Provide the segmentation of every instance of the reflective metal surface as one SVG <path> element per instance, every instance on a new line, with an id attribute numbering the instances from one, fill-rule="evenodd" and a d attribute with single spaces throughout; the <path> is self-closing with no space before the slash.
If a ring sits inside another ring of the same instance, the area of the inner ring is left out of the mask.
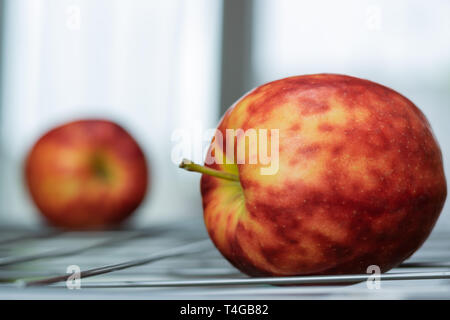
<path id="1" fill-rule="evenodd" d="M 208 239 L 202 221 L 181 222 L 170 226 L 161 225 L 144 229 L 97 232 L 59 232 L 47 230 L 41 232 L 10 229 L 0 230 L 0 299 L 210 299 L 450 299 L 450 235 L 442 233 L 433 233 L 423 247 L 411 258 L 400 266 L 379 277 L 379 288 L 366 281 L 372 274 L 275 278 L 249 278 L 234 268 L 221 256 Z M 73 289 L 73 273 L 66 273 L 68 266 L 79 266 L 81 273 L 81 289 Z"/>

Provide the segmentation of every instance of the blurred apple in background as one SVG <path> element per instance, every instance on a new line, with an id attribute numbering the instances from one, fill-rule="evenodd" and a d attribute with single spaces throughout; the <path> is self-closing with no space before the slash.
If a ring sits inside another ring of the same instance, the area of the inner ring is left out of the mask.
<path id="1" fill-rule="evenodd" d="M 36 205 L 50 224 L 67 229 L 99 229 L 111 227 L 117 225 L 131 215 L 144 199 L 148 186 L 149 172 L 145 156 L 140 147 L 130 134 L 117 124 L 106 120 L 91 119 L 72 122 L 50 130 L 38 140 L 29 153 L 25 163 L 25 179 L 30 193 Z"/>

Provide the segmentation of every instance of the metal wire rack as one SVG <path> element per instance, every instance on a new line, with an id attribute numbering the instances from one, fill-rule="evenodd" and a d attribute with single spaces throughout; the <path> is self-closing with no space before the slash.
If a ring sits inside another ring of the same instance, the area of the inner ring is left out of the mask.
<path id="1" fill-rule="evenodd" d="M 144 229 L 122 230 L 99 232 L 60 232 L 51 230 L 33 231 L 10 229 L 0 231 L 0 299 L 139 299 L 373 299 L 450 299 L 450 235 L 443 232 L 433 233 L 422 248 L 411 258 L 400 266 L 380 276 L 380 289 L 370 289 L 367 285 L 368 274 L 355 275 L 266 278 L 249 278 L 231 266 L 218 252 L 209 240 L 201 221 L 194 220 L 169 226 L 160 225 Z M 81 289 L 77 290 L 67 286 L 67 267 L 77 265 L 81 271 Z"/>

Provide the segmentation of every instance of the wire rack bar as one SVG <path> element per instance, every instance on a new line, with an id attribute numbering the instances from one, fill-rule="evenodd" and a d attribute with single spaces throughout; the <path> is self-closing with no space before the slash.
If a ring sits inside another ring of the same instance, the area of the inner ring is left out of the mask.
<path id="1" fill-rule="evenodd" d="M 81 278 L 85 278 L 108 273 L 125 269 L 143 265 L 163 259 L 187 255 L 203 251 L 211 247 L 211 244 L 209 240 L 201 240 L 177 247 L 168 249 L 160 252 L 155 253 L 145 258 L 133 260 L 115 264 L 108 265 L 83 271 L 79 274 Z M 20 286 L 28 287 L 33 286 L 46 285 L 67 280 L 70 275 L 63 275 L 61 276 L 51 277 L 33 281 L 17 281 Z"/>
<path id="2" fill-rule="evenodd" d="M 16 244 L 21 241 L 33 239 L 37 239 L 35 240 L 41 239 L 58 236 L 59 235 L 63 233 L 64 232 L 53 230 L 52 231 L 38 232 L 32 232 L 24 233 L 20 235 L 16 235 L 4 239 L 0 239 L 0 246 L 11 244 Z"/>
<path id="3" fill-rule="evenodd" d="M 327 286 L 339 284 L 360 284 L 349 286 L 345 286 L 345 294 L 358 296 L 362 294 L 368 295 L 364 283 L 371 274 L 344 275 L 249 278 L 234 268 L 215 250 L 204 229 L 202 222 L 194 219 L 168 225 L 155 225 L 148 228 L 115 230 L 103 232 L 58 232 L 46 229 L 42 232 L 5 230 L 0 236 L 0 295 L 8 296 L 11 288 L 20 295 L 49 294 L 53 295 L 64 294 L 70 295 L 71 290 L 63 290 L 71 274 L 63 274 L 68 266 L 74 264 L 82 266 L 80 275 L 83 288 L 91 289 L 82 294 L 103 294 L 103 298 L 121 293 L 120 289 L 108 291 L 115 288 L 128 288 L 126 292 L 140 294 L 139 288 L 167 288 L 158 290 L 145 290 L 147 297 L 157 298 L 162 294 L 187 295 L 192 294 L 203 298 L 215 293 L 233 297 L 234 286 L 240 287 L 238 292 L 244 296 L 251 297 L 266 295 L 273 297 L 292 294 L 303 294 L 309 297 L 314 295 L 309 288 L 323 288 L 327 294 L 338 296 L 343 294 L 330 289 L 338 286 Z M 396 296 L 402 296 L 423 298 L 436 297 L 448 297 L 450 293 L 450 252 L 448 248 L 450 237 L 447 232 L 433 235 L 414 256 L 389 272 L 379 276 L 380 281 L 389 281 L 382 287 L 394 290 Z M 406 280 L 423 280 L 411 282 Z M 106 275 L 98 278 L 92 277 Z M 413 293 L 411 287 L 415 288 Z"/>
<path id="4" fill-rule="evenodd" d="M 140 237 L 143 234 L 137 233 L 128 236 L 124 236 L 112 238 L 89 245 L 81 247 L 75 248 L 66 249 L 52 250 L 47 252 L 43 252 L 36 254 L 20 256 L 12 257 L 0 258 L 0 267 L 6 266 L 10 266 L 16 264 L 44 259 L 61 257 L 74 255 L 88 251 L 94 249 L 112 245 L 123 242 Z"/>
<path id="5" fill-rule="evenodd" d="M 82 288 L 121 288 L 176 287 L 199 287 L 220 286 L 265 285 L 300 285 L 323 284 L 345 284 L 365 281 L 372 275 L 364 274 L 358 274 L 356 275 L 318 276 L 284 277 L 274 277 L 235 279 L 219 279 L 179 281 L 133 281 L 111 282 L 91 282 L 83 284 Z M 419 280 L 442 279 L 450 279 L 450 271 L 444 271 L 442 272 L 428 272 L 383 274 L 379 275 L 379 280 L 385 281 L 390 280 Z"/>

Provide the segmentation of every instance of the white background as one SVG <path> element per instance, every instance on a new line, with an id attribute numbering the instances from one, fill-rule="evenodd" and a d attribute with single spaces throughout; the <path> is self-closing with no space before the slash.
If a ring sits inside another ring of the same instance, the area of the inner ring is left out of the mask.
<path id="1" fill-rule="evenodd" d="M 70 0 L 7 0 L 4 43 L 0 127 L 1 172 L 0 221 L 35 225 L 39 220 L 22 186 L 21 162 L 26 151 L 38 135 L 53 125 L 80 116 L 108 116 L 121 122 L 139 141 L 149 155 L 153 171 L 153 186 L 150 196 L 135 219 L 136 223 L 147 223 L 157 219 L 168 220 L 191 215 L 202 215 L 197 175 L 179 171 L 171 161 L 172 135 L 174 129 L 181 128 L 200 131 L 215 126 L 219 116 L 220 60 L 222 1 L 218 0 Z M 446 173 L 450 172 L 450 40 L 450 2 L 445 0 L 420 1 L 416 0 L 346 0 L 340 1 L 254 0 L 254 10 L 251 65 L 247 69 L 251 82 L 246 90 L 268 81 L 292 75 L 323 72 L 344 73 L 372 80 L 391 87 L 408 97 L 420 107 L 429 119 L 443 150 Z M 437 228 L 450 228 L 450 217 L 445 209 Z M 73 20 L 73 8 L 81 10 L 79 24 Z"/>

